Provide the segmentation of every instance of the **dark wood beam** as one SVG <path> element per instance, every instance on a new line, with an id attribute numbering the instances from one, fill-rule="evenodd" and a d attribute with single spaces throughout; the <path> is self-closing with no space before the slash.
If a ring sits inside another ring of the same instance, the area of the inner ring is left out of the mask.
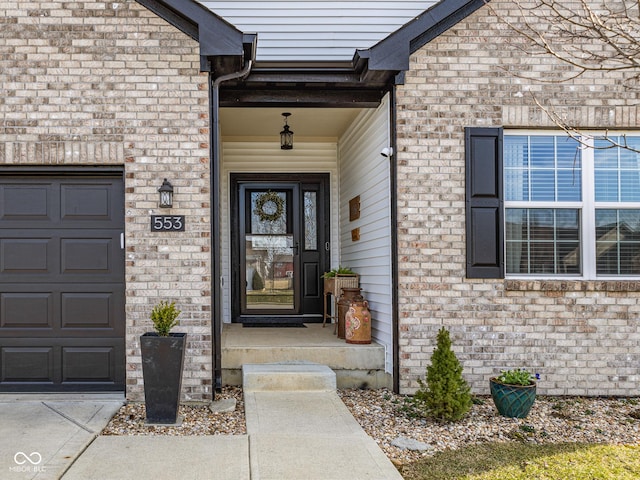
<path id="1" fill-rule="evenodd" d="M 387 90 L 381 89 L 368 89 L 364 88 L 344 89 L 322 89 L 305 87 L 305 88 L 288 89 L 261 87 L 263 88 L 241 88 L 228 87 L 220 89 L 220 107 L 249 107 L 253 106 L 272 107 L 323 107 L 346 108 L 354 107 L 365 108 L 376 108 Z"/>

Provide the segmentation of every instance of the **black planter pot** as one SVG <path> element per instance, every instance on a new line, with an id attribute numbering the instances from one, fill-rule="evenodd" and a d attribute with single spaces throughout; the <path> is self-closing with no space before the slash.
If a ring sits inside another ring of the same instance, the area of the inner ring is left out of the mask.
<path id="1" fill-rule="evenodd" d="M 172 424 L 177 423 L 185 349 L 186 333 L 172 333 L 167 337 L 159 336 L 155 333 L 146 333 L 140 337 L 142 359 L 147 423 Z"/>

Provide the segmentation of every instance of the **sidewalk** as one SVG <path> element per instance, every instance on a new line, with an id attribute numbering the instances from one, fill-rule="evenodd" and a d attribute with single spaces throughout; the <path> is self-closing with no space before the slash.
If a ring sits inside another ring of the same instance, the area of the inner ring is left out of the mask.
<path id="1" fill-rule="evenodd" d="M 36 479 L 41 480 L 58 479 L 74 460 L 94 439 L 124 403 L 124 394 L 0 394 L 0 479 Z"/>
<path id="2" fill-rule="evenodd" d="M 379 447 L 362 429 L 339 398 L 335 390 L 335 374 L 327 367 L 316 365 L 296 365 L 276 366 L 254 365 L 245 367 L 245 411 L 248 435 L 234 436 L 95 436 L 123 402 L 113 399 L 108 402 L 70 400 L 66 402 L 6 401 L 0 396 L 2 415 L 0 419 L 0 451 L 11 453 L 3 457 L 0 478 L 28 478 L 45 479 L 56 478 L 66 470 L 63 480 L 181 479 L 246 480 L 402 480 L 401 476 Z M 33 451 L 42 456 L 42 462 L 32 465 L 23 455 L 30 456 Z M 291 371 L 295 376 L 301 390 L 291 389 Z M 13 457 L 18 452 L 23 452 L 18 459 L 21 465 L 16 464 Z M 28 471 L 8 470 L 12 467 L 25 467 Z M 15 436 L 25 436 L 17 443 Z M 44 471 L 36 471 L 41 465 Z"/>

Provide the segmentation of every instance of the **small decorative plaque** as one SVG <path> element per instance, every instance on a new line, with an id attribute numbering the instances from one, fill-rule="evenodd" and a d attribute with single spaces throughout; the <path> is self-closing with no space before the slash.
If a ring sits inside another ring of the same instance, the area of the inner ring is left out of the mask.
<path id="1" fill-rule="evenodd" d="M 352 221 L 356 220 L 356 219 L 360 218 L 360 196 L 358 195 L 350 200 L 349 203 L 349 220 Z"/>

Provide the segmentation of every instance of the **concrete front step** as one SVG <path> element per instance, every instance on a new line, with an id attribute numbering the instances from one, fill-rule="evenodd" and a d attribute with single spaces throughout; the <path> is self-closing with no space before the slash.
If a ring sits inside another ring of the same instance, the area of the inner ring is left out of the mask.
<path id="1" fill-rule="evenodd" d="M 335 372 L 338 388 L 388 388 L 392 386 L 391 375 L 385 372 L 385 350 L 383 346 L 374 342 L 368 345 L 347 344 L 344 340 L 337 338 L 333 333 L 333 324 L 323 328 L 321 324 L 307 324 L 307 328 L 244 328 L 238 324 L 226 324 L 223 329 L 222 342 L 222 382 L 226 385 L 242 385 L 242 365 L 249 364 L 284 363 L 301 362 L 314 363 L 327 366 Z"/>
<path id="2" fill-rule="evenodd" d="M 244 364 L 243 369 L 243 388 L 244 392 L 265 391 L 336 391 L 336 374 L 328 366 L 306 363 L 276 363 L 274 364 Z"/>

